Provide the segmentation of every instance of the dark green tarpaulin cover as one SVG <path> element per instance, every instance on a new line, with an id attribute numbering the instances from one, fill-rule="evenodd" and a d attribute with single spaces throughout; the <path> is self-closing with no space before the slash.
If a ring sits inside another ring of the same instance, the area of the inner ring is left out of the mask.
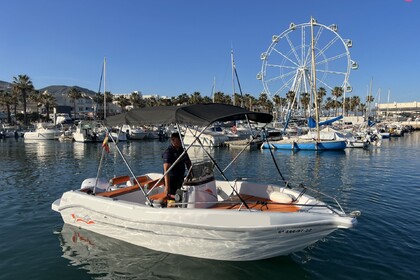
<path id="1" fill-rule="evenodd" d="M 155 125 L 175 123 L 190 125 L 206 126 L 217 121 L 222 121 L 245 120 L 247 115 L 248 120 L 263 123 L 268 123 L 272 121 L 273 116 L 270 114 L 250 111 L 241 107 L 226 104 L 212 103 L 206 104 L 197 104 L 181 106 L 163 106 L 140 108 L 133 109 L 127 112 L 117 115 L 108 117 L 106 120 L 106 125 L 111 126 L 115 126 L 124 124 L 135 125 Z"/>

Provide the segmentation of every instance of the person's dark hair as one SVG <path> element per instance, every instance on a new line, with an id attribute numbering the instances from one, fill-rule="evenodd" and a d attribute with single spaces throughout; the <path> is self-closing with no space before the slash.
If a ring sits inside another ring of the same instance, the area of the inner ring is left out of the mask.
<path id="1" fill-rule="evenodd" d="M 171 134 L 171 138 L 176 138 L 180 139 L 180 136 L 178 132 L 175 132 Z"/>

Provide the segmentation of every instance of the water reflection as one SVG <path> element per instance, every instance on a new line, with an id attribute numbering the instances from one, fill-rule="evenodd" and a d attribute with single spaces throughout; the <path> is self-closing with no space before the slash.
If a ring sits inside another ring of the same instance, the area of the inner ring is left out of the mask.
<path id="1" fill-rule="evenodd" d="M 245 279 L 264 276 L 269 279 L 278 278 L 278 271 L 282 272 L 282 278 L 293 279 L 301 279 L 308 278 L 304 271 L 289 257 L 281 257 L 267 260 L 251 262 L 226 262 L 200 259 L 158 252 L 139 247 L 65 224 L 59 236 L 63 253 L 62 257 L 68 259 L 71 265 L 87 270 L 95 279 L 114 279 L 118 278 L 129 279 Z"/>
<path id="2" fill-rule="evenodd" d="M 43 141 L 38 140 L 34 140 L 24 139 L 25 144 L 25 148 L 28 152 L 28 153 L 31 157 L 35 157 L 37 161 L 42 162 L 47 160 L 50 152 L 49 151 L 54 143 L 53 144 L 53 140 L 41 140 Z"/>

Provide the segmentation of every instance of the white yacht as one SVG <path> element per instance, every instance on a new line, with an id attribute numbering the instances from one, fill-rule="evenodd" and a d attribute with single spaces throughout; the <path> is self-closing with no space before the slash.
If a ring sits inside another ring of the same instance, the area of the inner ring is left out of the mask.
<path id="1" fill-rule="evenodd" d="M 24 139 L 33 140 L 58 140 L 60 136 L 61 136 L 63 132 L 59 129 L 52 123 L 47 123 L 41 122 L 43 123 L 37 123 L 34 131 L 28 131 L 24 133 Z"/>
<path id="2" fill-rule="evenodd" d="M 73 133 L 73 138 L 75 142 L 84 142 L 82 143 L 91 142 L 102 142 L 104 139 L 106 134 L 105 131 L 100 123 L 96 122 L 86 121 L 81 121 L 77 124 L 76 129 Z"/>
<path id="3" fill-rule="evenodd" d="M 142 128 L 141 127 L 131 126 L 126 124 L 121 127 L 121 130 L 127 134 L 127 138 L 131 140 L 140 140 L 145 139 L 148 133 Z"/>
<path id="4" fill-rule="evenodd" d="M 191 144 L 196 145 L 200 145 L 199 141 L 196 140 L 196 137 L 199 136 L 198 138 L 203 146 L 208 147 L 213 147 L 224 146 L 225 142 L 229 141 L 229 136 L 225 133 L 221 127 L 217 126 L 213 126 L 206 129 L 201 133 L 203 129 L 197 128 L 192 128 L 188 127 L 185 131 L 183 140 L 185 145 L 189 145 Z"/>

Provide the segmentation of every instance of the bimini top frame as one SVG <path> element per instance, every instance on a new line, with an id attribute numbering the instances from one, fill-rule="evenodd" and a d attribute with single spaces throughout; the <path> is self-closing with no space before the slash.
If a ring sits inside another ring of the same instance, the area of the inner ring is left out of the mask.
<path id="1" fill-rule="evenodd" d="M 270 123 L 274 117 L 270 114 L 250 111 L 241 107 L 226 104 L 212 103 L 206 104 L 199 104 L 180 106 L 160 106 L 134 109 L 122 114 L 110 117 L 106 119 L 106 125 L 110 126 L 114 126 L 126 124 L 133 125 L 155 125 L 170 124 L 195 125 L 204 127 L 197 136 L 195 134 L 195 139 L 184 151 L 166 172 L 163 176 L 173 168 L 179 160 L 189 149 L 196 141 L 202 146 L 199 137 L 208 126 L 215 122 L 233 121 L 242 120 L 252 121 L 262 123 Z M 211 156 L 206 152 L 209 157 L 226 181 L 228 181 L 224 173 Z M 134 178 L 134 174 L 125 159 L 118 147 L 116 148 L 124 160 Z M 245 201 L 242 199 L 233 186 L 231 186 L 233 191 L 236 193 L 245 206 L 249 209 Z M 159 184 L 164 177 L 161 177 L 152 189 Z M 148 195 L 144 193 L 149 203 Z M 111 137 L 112 141 L 116 141 Z"/>

